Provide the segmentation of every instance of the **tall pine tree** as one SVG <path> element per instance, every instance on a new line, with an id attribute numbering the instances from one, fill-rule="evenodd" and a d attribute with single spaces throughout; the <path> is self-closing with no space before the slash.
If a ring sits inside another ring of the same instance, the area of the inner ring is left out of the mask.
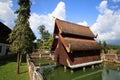
<path id="1" fill-rule="evenodd" d="M 12 31 L 11 34 L 10 34 L 8 39 L 11 44 L 10 45 L 10 49 L 13 53 L 17 53 L 17 71 L 16 71 L 18 75 L 20 73 L 20 69 L 19 71 L 20 67 L 21 55 L 23 54 L 30 53 L 32 49 L 33 42 L 35 39 L 36 38 L 34 34 L 29 26 L 31 25 L 29 25 L 30 9 L 31 4 L 30 0 L 19 0 L 18 3 L 20 7 L 14 12 L 19 15 L 17 15 L 17 19 L 15 21 L 16 25 L 15 23 L 15 26 Z"/>

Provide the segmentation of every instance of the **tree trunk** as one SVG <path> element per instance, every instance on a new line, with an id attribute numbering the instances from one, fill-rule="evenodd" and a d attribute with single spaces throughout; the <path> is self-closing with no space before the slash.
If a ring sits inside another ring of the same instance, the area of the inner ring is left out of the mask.
<path id="1" fill-rule="evenodd" d="M 18 75 L 20 72 L 20 55 L 22 54 L 18 53 L 17 56 L 17 71 L 16 71 Z"/>
<path id="2" fill-rule="evenodd" d="M 22 59 L 22 55 L 20 53 L 20 67 L 22 65 L 21 61 Z"/>

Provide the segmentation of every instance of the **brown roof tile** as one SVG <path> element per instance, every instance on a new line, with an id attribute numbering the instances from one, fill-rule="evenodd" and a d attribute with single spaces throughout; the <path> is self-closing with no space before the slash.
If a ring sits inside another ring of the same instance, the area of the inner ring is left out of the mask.
<path id="1" fill-rule="evenodd" d="M 69 38 L 63 38 L 66 45 L 67 43 L 68 47 L 70 44 L 70 50 L 72 51 L 85 50 L 100 50 L 102 47 L 94 40 L 87 40 L 83 39 Z"/>
<path id="2" fill-rule="evenodd" d="M 55 36 L 57 33 L 58 37 L 58 38 L 62 43 L 68 52 L 71 51 L 87 50 L 99 50 L 103 48 L 94 40 L 95 35 L 94 37 L 94 35 L 91 31 L 89 27 L 83 26 L 68 22 L 62 20 L 56 19 L 55 23 L 55 27 L 54 34 Z M 53 40 L 53 42 L 51 48 L 53 50 L 55 50 L 56 46 L 58 42 L 57 40 Z M 68 35 L 64 36 L 58 33 L 66 34 L 70 34 Z M 75 35 L 73 36 L 69 36 L 71 33 L 71 35 Z M 89 37 L 87 38 L 82 38 L 84 37 Z M 75 36 L 76 34 L 77 36 L 76 38 Z"/>
<path id="3" fill-rule="evenodd" d="M 57 19 L 55 21 L 57 25 L 61 32 L 62 33 L 67 34 L 71 34 L 81 36 L 89 37 L 94 38 L 95 36 L 91 31 L 89 27 L 84 26 L 72 23 L 61 20 Z"/>

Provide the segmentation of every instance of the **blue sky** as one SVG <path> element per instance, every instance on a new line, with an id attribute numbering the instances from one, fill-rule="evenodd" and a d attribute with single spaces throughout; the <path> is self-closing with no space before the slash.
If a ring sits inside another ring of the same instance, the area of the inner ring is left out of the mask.
<path id="1" fill-rule="evenodd" d="M 43 24 L 44 25 L 45 25 L 47 30 L 51 33 L 53 32 L 54 26 L 54 19 L 51 17 L 54 16 L 60 19 L 65 20 L 70 22 L 87 26 L 89 26 L 92 31 L 93 31 L 95 35 L 98 34 L 98 40 L 104 40 L 108 42 L 109 43 L 113 43 L 120 44 L 120 36 L 119 38 L 120 30 L 120 0 L 31 0 L 32 4 L 31 9 L 31 16 L 29 20 L 30 22 L 30 26 L 33 31 L 37 37 L 37 38 L 41 38 L 40 37 L 37 27 Z M 14 13 L 15 10 L 19 7 L 17 3 L 17 0 L 0 0 L 0 21 L 7 25 L 8 26 L 12 29 L 14 26 L 14 20 L 16 19 L 16 15 Z"/>
<path id="2" fill-rule="evenodd" d="M 33 2 L 33 6 L 32 4 L 31 11 L 34 12 L 35 12 L 39 14 L 43 14 L 45 15 L 52 12 L 52 10 L 53 12 L 59 2 L 61 1 L 65 3 L 66 19 L 67 20 L 75 23 L 78 22 L 85 20 L 88 20 L 90 24 L 94 24 L 92 23 L 95 22 L 96 18 L 97 18 L 98 12 L 96 8 L 99 4 L 101 0 L 91 0 L 90 2 L 87 0 L 52 0 L 54 1 L 48 0 L 43 1 L 45 0 L 32 0 Z M 37 5 L 36 3 L 37 1 Z"/>

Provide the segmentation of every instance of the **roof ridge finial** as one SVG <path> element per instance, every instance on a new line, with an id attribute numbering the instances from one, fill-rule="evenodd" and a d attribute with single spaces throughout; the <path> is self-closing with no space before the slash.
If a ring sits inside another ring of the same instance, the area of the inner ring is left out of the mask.
<path id="1" fill-rule="evenodd" d="M 95 36 L 96 39 L 98 36 L 98 32 Z"/>
<path id="2" fill-rule="evenodd" d="M 60 19 L 52 15 L 53 19 L 56 20 L 57 19 L 58 20 Z"/>
<path id="3" fill-rule="evenodd" d="M 54 21 L 55 20 L 58 19 L 54 16 L 52 16 Z"/>

